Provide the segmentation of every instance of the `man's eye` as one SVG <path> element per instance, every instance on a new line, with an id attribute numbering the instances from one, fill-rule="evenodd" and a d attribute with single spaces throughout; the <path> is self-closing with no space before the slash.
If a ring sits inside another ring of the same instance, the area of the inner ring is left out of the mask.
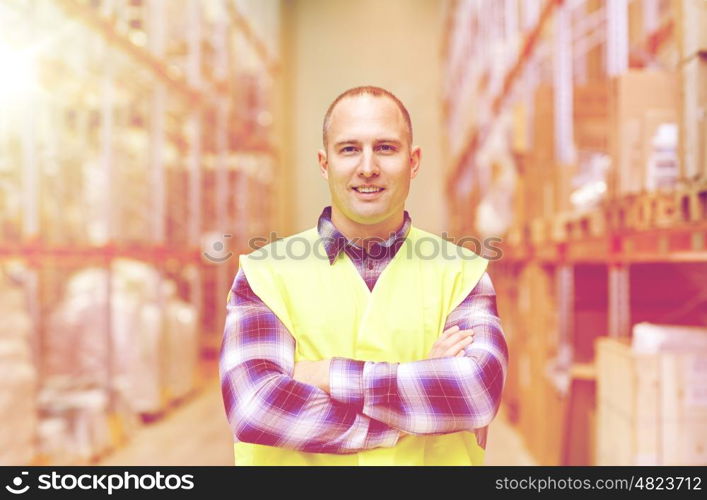
<path id="1" fill-rule="evenodd" d="M 384 152 L 393 152 L 396 150 L 394 146 L 393 145 L 385 144 L 384 144 L 379 146 L 379 150 L 383 151 Z"/>
<path id="2" fill-rule="evenodd" d="M 351 153 L 356 151 L 356 148 L 353 146 L 345 146 L 347 147 L 343 147 L 341 150 L 342 153 Z"/>

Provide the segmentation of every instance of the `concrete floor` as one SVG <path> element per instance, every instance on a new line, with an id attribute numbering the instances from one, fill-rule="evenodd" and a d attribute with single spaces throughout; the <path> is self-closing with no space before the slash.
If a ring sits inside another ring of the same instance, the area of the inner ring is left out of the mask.
<path id="1" fill-rule="evenodd" d="M 113 466 L 135 465 L 140 466 L 170 466 L 189 465 L 204 466 L 233 465 L 231 433 L 226 420 L 218 382 L 214 379 L 213 383 L 206 383 L 200 392 L 161 419 L 141 428 L 126 446 L 119 449 L 103 459 L 98 465 Z M 486 465 L 536 465 L 525 448 L 519 435 L 508 423 L 502 410 L 490 427 L 486 457 Z"/>

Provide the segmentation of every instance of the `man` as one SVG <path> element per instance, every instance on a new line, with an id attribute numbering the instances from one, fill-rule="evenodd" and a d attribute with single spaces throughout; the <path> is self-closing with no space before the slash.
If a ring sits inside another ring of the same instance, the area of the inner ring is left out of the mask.
<path id="1" fill-rule="evenodd" d="M 240 268 L 229 295 L 220 369 L 225 409 L 234 434 L 236 465 L 482 465 L 487 427 L 498 410 L 506 372 L 508 352 L 495 306 L 495 294 L 482 257 L 413 226 L 404 205 L 411 181 L 420 168 L 421 150 L 412 144 L 412 128 L 408 112 L 394 94 L 376 87 L 358 87 L 344 92 L 329 107 L 323 125 L 323 149 L 317 153 L 321 174 L 328 181 L 332 204 L 323 210 L 316 227 L 273 243 L 240 258 Z"/>

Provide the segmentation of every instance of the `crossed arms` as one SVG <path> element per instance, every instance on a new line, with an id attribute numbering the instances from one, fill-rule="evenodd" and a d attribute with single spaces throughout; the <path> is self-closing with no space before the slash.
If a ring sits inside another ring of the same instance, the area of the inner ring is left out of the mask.
<path id="1" fill-rule="evenodd" d="M 448 342 L 437 342 L 428 359 L 405 363 L 374 362 L 335 358 L 316 365 L 294 364 L 295 340 L 278 318 L 252 291 L 243 273 L 239 271 L 231 290 L 220 360 L 221 385 L 227 417 L 235 436 L 239 441 L 320 453 L 351 453 L 383 446 L 394 446 L 402 434 L 441 434 L 487 427 L 498 410 L 506 372 L 508 352 L 495 305 L 495 291 L 486 273 L 471 293 L 447 318 L 445 332 L 455 326 L 462 330 L 474 330 L 473 343 L 464 342 L 461 356 L 445 355 L 454 351 L 463 335 L 451 333 Z"/>

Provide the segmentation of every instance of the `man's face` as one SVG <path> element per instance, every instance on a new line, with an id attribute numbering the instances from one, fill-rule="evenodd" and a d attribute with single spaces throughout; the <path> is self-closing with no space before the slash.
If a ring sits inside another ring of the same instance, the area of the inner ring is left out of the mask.
<path id="1" fill-rule="evenodd" d="M 402 214 L 409 190 L 410 180 L 416 176 L 420 160 L 420 148 L 411 146 L 408 131 L 402 113 L 394 102 L 387 97 L 364 95 L 345 98 L 338 103 L 331 114 L 327 138 L 327 149 L 319 151 L 318 157 L 323 177 L 328 180 L 333 208 L 349 219 L 359 224 L 378 224 Z"/>

